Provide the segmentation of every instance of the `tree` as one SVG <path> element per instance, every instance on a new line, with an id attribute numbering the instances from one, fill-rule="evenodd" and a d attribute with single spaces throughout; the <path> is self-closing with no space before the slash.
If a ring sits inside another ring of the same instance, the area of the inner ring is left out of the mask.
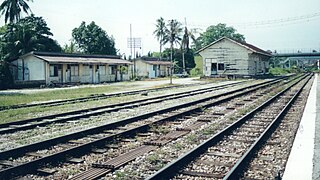
<path id="1" fill-rule="evenodd" d="M 61 48 L 56 41 L 50 38 L 52 34 L 47 26 L 46 22 L 40 17 L 36 17 L 33 15 L 22 19 L 16 23 L 10 23 L 0 28 L 0 84 L 2 84 L 2 88 L 8 88 L 13 83 L 12 79 L 11 74 L 9 70 L 9 62 L 16 59 L 20 56 L 31 51 L 39 51 L 60 52 Z"/>
<path id="2" fill-rule="evenodd" d="M 196 49 L 199 49 L 223 37 L 227 37 L 235 40 L 245 42 L 245 38 L 244 35 L 235 32 L 237 30 L 232 27 L 227 27 L 227 25 L 225 24 L 219 23 L 219 24 L 211 26 L 208 27 L 204 33 L 201 33 L 199 38 L 197 38 L 196 45 Z"/>
<path id="3" fill-rule="evenodd" d="M 4 0 L 2 4 L 0 5 L 0 9 L 1 15 L 4 15 L 5 17 L 5 23 L 7 23 L 9 19 L 10 24 L 11 23 L 18 22 L 21 18 L 21 13 L 22 9 L 25 13 L 29 14 L 29 12 L 32 12 L 29 6 L 26 2 L 27 1 L 33 1 L 31 0 Z"/>
<path id="4" fill-rule="evenodd" d="M 115 43 L 113 37 L 109 37 L 106 32 L 100 27 L 96 25 L 94 21 L 93 21 L 88 25 L 87 26 L 85 22 L 82 22 L 80 26 L 78 28 L 74 28 L 72 32 L 73 41 L 74 41 L 80 51 L 84 53 L 93 54 L 101 54 L 116 55 Z"/>
<path id="5" fill-rule="evenodd" d="M 181 48 L 177 49 L 174 49 L 173 57 L 174 67 L 175 72 L 182 73 L 183 71 L 182 51 L 182 49 Z M 190 70 L 195 67 L 194 54 L 194 50 L 190 49 L 186 52 L 183 52 L 186 54 L 184 55 L 185 61 L 185 68 L 186 70 Z M 170 48 L 166 48 L 163 52 L 163 58 L 165 58 L 169 59 L 169 58 L 171 54 L 171 50 Z"/>
<path id="6" fill-rule="evenodd" d="M 50 28 L 48 28 L 46 23 L 42 17 L 36 17 L 33 15 L 22 19 L 16 23 L 11 23 L 7 25 L 5 34 L 0 38 L 4 45 L 3 50 L 4 58 L 9 61 L 16 59 L 20 56 L 31 51 L 42 51 L 57 52 L 61 52 L 61 48 L 58 43 L 54 40 L 49 37 L 53 35 L 50 31 Z"/>
<path id="7" fill-rule="evenodd" d="M 164 44 L 164 40 L 166 31 L 167 31 L 165 22 L 163 18 L 161 16 L 160 18 L 155 21 L 157 21 L 156 28 L 156 29 L 153 33 L 156 37 L 159 42 L 160 46 L 160 61 L 162 58 L 162 47 Z"/>
<path id="8" fill-rule="evenodd" d="M 65 44 L 63 48 L 63 52 L 68 53 L 76 53 L 77 51 L 76 46 L 74 42 L 70 42 L 70 45 L 66 44 Z"/>
<path id="9" fill-rule="evenodd" d="M 0 27 L 0 89 L 4 89 L 8 88 L 12 85 L 13 81 L 12 76 L 9 69 L 8 63 L 4 60 L 4 56 L 5 42 L 3 41 L 3 37 L 6 31 L 7 27 L 8 26 L 2 26 L 4 27 Z"/>
<path id="10" fill-rule="evenodd" d="M 183 74 L 186 74 L 185 57 L 185 52 L 187 52 L 188 53 L 189 51 L 190 37 L 191 39 L 194 43 L 196 42 L 196 38 L 195 37 L 194 32 L 196 32 L 196 29 L 192 29 L 190 32 L 187 28 L 188 27 L 185 27 L 184 34 L 182 39 L 181 42 L 182 58 L 182 62 Z"/>
<path id="11" fill-rule="evenodd" d="M 170 20 L 168 24 L 168 28 L 166 30 L 166 34 L 164 38 L 164 44 L 170 42 L 171 55 L 170 57 L 172 63 L 173 61 L 173 48 L 175 44 L 180 44 L 181 38 L 182 29 L 181 27 L 181 23 L 176 20 Z M 171 66 L 170 71 L 170 84 L 172 84 L 172 79 L 173 69 Z"/>

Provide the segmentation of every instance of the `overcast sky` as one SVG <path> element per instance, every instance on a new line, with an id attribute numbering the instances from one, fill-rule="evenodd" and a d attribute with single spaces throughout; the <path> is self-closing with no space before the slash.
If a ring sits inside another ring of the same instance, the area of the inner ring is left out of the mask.
<path id="1" fill-rule="evenodd" d="M 111 36 L 115 37 L 116 48 L 130 56 L 130 50 L 127 46 L 127 39 L 130 35 L 130 24 L 132 24 L 132 29 L 133 37 L 138 37 L 142 38 L 142 49 L 144 55 L 151 51 L 159 51 L 159 46 L 157 41 L 153 35 L 156 19 L 162 16 L 165 20 L 176 19 L 182 23 L 186 17 L 188 28 L 199 28 L 204 31 L 208 26 L 220 23 L 225 23 L 229 26 L 232 26 L 245 36 L 247 42 L 265 50 L 291 51 L 299 49 L 304 51 L 312 49 L 320 50 L 320 0 L 156 0 L 58 0 L 35 0 L 29 4 L 35 16 L 41 16 L 45 19 L 53 34 L 53 38 L 57 40 L 61 46 L 70 42 L 72 29 L 79 26 L 83 20 L 88 24 L 93 20 Z M 1 26 L 5 19 L 1 18 Z"/>

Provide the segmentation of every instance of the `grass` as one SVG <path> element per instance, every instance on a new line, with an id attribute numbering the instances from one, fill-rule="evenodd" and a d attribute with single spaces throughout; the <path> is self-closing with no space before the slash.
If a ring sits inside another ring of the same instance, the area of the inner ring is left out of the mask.
<path id="1" fill-rule="evenodd" d="M 105 86 L 103 87 L 90 87 L 74 89 L 62 89 L 54 90 L 46 92 L 42 92 L 30 94 L 18 94 L 4 95 L 0 95 L 0 106 L 4 106 L 20 104 L 29 103 L 37 101 L 45 101 L 63 99 L 68 99 L 75 98 L 84 97 L 88 96 L 92 94 L 98 94 L 112 92 L 119 90 L 123 90 L 123 88 L 119 87 Z"/>
<path id="2" fill-rule="evenodd" d="M 45 92 L 41 92 L 29 94 L 10 94 L 0 95 L 0 106 L 7 106 L 34 102 L 45 101 L 64 99 L 68 99 L 85 97 L 89 96 L 93 94 L 112 93 L 114 92 L 125 91 L 133 90 L 138 88 L 138 85 L 134 85 L 129 82 L 122 82 L 121 85 L 111 86 L 88 87 L 81 88 L 59 89 Z M 172 86 L 168 84 L 165 84 L 161 85 L 157 85 L 149 88 L 160 88 L 162 87 L 170 86 Z"/>

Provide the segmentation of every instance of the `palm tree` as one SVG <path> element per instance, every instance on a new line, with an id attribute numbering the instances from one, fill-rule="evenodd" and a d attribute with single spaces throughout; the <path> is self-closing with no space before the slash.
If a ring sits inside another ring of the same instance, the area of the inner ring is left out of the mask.
<path id="1" fill-rule="evenodd" d="M 168 26 L 168 28 L 166 30 L 166 34 L 164 38 L 164 42 L 163 44 L 170 42 L 171 54 L 170 52 L 171 59 L 171 63 L 174 63 L 173 62 L 173 46 L 176 44 L 180 44 L 181 38 L 182 29 L 181 27 L 181 23 L 176 20 L 170 20 Z M 172 77 L 173 71 L 172 64 L 171 65 L 170 71 L 171 69 L 170 78 L 170 84 L 172 84 Z"/>
<path id="2" fill-rule="evenodd" d="M 0 9 L 1 15 L 5 15 L 5 23 L 7 23 L 9 19 L 10 24 L 11 23 L 17 22 L 20 20 L 21 16 L 21 13 L 22 9 L 25 13 L 29 14 L 29 10 L 32 14 L 32 12 L 29 6 L 26 2 L 26 1 L 30 1 L 32 2 L 34 0 L 4 0 L 4 2 L 0 5 Z"/>
<path id="3" fill-rule="evenodd" d="M 182 56 L 183 70 L 183 74 L 186 74 L 185 65 L 185 59 L 184 54 L 186 49 L 186 53 L 187 52 L 189 51 L 190 37 L 193 42 L 196 42 L 195 33 L 197 33 L 197 29 L 192 29 L 189 31 L 185 25 L 185 28 L 184 33 L 181 43 Z"/>
<path id="4" fill-rule="evenodd" d="M 157 21 L 156 28 L 156 29 L 153 33 L 156 37 L 160 44 L 160 61 L 162 58 L 162 46 L 165 44 L 163 44 L 166 31 L 166 25 L 164 19 L 161 17 L 155 21 Z"/>

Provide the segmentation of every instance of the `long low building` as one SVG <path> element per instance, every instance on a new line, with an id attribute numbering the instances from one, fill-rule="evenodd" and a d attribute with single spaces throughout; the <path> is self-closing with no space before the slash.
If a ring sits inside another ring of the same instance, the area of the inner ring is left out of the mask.
<path id="1" fill-rule="evenodd" d="M 71 83 L 92 83 L 111 82 L 129 80 L 131 74 L 130 70 L 131 62 L 122 59 L 118 56 L 100 55 L 71 54 L 63 53 L 34 52 L 33 52 L 20 56 L 17 60 L 11 62 L 13 76 L 16 84 L 44 84 L 48 85 L 58 83 L 64 84 Z"/>

